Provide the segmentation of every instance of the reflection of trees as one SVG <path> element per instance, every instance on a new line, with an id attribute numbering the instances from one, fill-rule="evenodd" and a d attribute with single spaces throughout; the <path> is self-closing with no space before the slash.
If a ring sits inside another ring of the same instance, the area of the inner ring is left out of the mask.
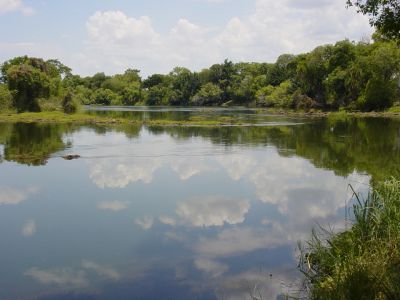
<path id="1" fill-rule="evenodd" d="M 391 176 L 400 177 L 400 121 L 395 119 L 371 118 L 354 118 L 342 120 L 332 120 L 328 118 L 296 126 L 244 127 L 149 127 L 148 130 L 153 134 L 169 134 L 173 139 L 184 140 L 197 137 L 209 140 L 213 143 L 229 147 L 234 145 L 253 146 L 275 146 L 282 156 L 295 155 L 306 158 L 318 167 L 332 170 L 337 174 L 343 176 L 350 175 L 353 171 L 369 173 L 377 181 Z M 4 159 L 30 165 L 40 165 L 45 164 L 50 155 L 67 147 L 62 139 L 63 134 L 80 129 L 71 125 L 51 124 L 0 124 L 0 144 L 4 144 Z M 108 127 L 92 125 L 85 127 L 90 128 L 100 135 L 110 132 L 122 132 L 129 138 L 138 138 L 142 126 L 122 125 Z"/>
<path id="2" fill-rule="evenodd" d="M 4 157 L 0 154 L 0 163 L 2 160 L 13 161 L 22 164 L 37 166 L 46 164 L 50 156 L 54 153 L 66 149 L 69 145 L 62 140 L 64 135 L 78 130 L 83 127 L 67 124 L 46 124 L 34 123 L 30 124 L 22 123 L 14 124 L 0 124 L 0 144 L 4 145 Z M 107 127 L 95 125 L 86 126 L 84 127 L 89 128 L 99 135 L 103 135 L 109 132 L 123 132 L 129 138 L 134 138 L 138 136 L 142 127 L 138 126 L 120 125 L 113 127 Z"/>
<path id="3" fill-rule="evenodd" d="M 353 118 L 345 120 L 336 120 L 324 119 L 298 126 L 252 127 L 150 127 L 150 131 L 155 134 L 167 133 L 177 139 L 186 139 L 194 137 L 200 137 L 210 140 L 214 143 L 229 146 L 233 145 L 260 146 L 272 145 L 277 147 L 280 154 L 284 156 L 295 155 L 309 159 L 317 167 L 333 170 L 337 175 L 346 176 L 355 171 L 368 173 L 377 181 L 391 176 L 400 177 L 400 121 L 394 119 L 372 118 Z"/>
<path id="4" fill-rule="evenodd" d="M 68 145 L 65 144 L 62 139 L 62 134 L 68 130 L 67 125 L 33 124 L 26 124 L 18 123 L 13 125 L 10 134 L 4 142 L 4 158 L 9 161 L 14 161 L 23 164 L 32 165 L 36 166 L 45 164 L 52 153 L 65 149 Z"/>

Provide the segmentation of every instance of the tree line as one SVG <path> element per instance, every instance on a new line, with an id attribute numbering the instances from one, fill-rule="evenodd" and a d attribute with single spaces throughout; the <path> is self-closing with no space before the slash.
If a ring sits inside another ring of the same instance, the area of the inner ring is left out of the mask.
<path id="1" fill-rule="evenodd" d="M 336 110 L 341 108 L 364 111 L 383 110 L 399 103 L 400 97 L 400 49 L 395 40 L 390 40 L 379 34 L 374 34 L 374 42 L 354 42 L 347 40 L 340 41 L 333 45 L 322 45 L 308 53 L 296 55 L 286 54 L 279 56 L 275 63 L 234 63 L 228 60 L 197 72 L 177 66 L 169 74 L 154 74 L 146 78 L 141 78 L 139 70 L 129 69 L 123 73 L 110 76 L 100 73 L 87 77 L 72 74 L 71 69 L 58 61 L 24 56 L 11 59 L 1 64 L 0 93 L 0 109 L 10 108 L 19 111 L 29 111 L 52 110 L 61 107 L 68 112 L 74 112 L 77 104 L 92 105 L 164 105 L 187 106 L 219 106 L 237 105 L 294 109 L 319 109 Z"/>

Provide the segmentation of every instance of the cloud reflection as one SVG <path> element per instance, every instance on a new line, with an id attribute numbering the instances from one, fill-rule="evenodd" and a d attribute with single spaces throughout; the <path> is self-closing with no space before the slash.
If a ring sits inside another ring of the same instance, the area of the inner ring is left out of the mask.
<path id="1" fill-rule="evenodd" d="M 223 264 L 211 259 L 203 258 L 196 258 L 194 262 L 196 268 L 200 270 L 213 277 L 218 277 L 227 272 L 229 269 L 228 265 Z"/>
<path id="2" fill-rule="evenodd" d="M 100 276 L 106 279 L 115 280 L 115 281 L 120 279 L 122 277 L 121 276 L 117 271 L 112 268 L 100 265 L 92 261 L 87 260 L 83 260 L 82 263 L 82 268 L 86 269 L 87 270 L 92 271 L 96 273 Z"/>
<path id="3" fill-rule="evenodd" d="M 16 205 L 27 200 L 30 196 L 35 194 L 38 192 L 38 188 L 34 187 L 32 187 L 25 189 L 18 189 L 6 187 L 0 187 L 0 206 L 5 205 Z"/>
<path id="4" fill-rule="evenodd" d="M 118 159 L 119 160 L 111 159 L 100 159 L 90 165 L 89 176 L 98 187 L 103 188 L 123 188 L 132 183 L 138 182 L 140 181 L 146 184 L 150 183 L 153 179 L 153 173 L 161 167 L 161 159 L 155 158 L 156 159 L 143 158 L 141 159 L 130 160 Z"/>
<path id="5" fill-rule="evenodd" d="M 129 203 L 120 201 L 105 201 L 98 204 L 97 207 L 102 210 L 108 210 L 116 212 L 124 210 L 129 207 Z"/>
<path id="6" fill-rule="evenodd" d="M 23 226 L 21 231 L 23 236 L 28 237 L 33 236 L 36 232 L 36 222 L 33 220 L 28 220 Z"/>
<path id="7" fill-rule="evenodd" d="M 224 223 L 233 225 L 234 224 L 238 224 L 244 222 L 244 217 L 250 208 L 250 204 L 248 200 L 237 198 L 230 198 L 223 196 L 207 196 L 205 197 L 198 197 L 178 204 L 176 210 L 177 215 L 181 218 L 182 221 L 197 227 L 222 226 Z"/>
<path id="8" fill-rule="evenodd" d="M 147 230 L 151 229 L 154 223 L 154 218 L 146 216 L 147 217 L 141 218 L 143 219 L 138 218 L 134 221 L 136 225 L 140 226 L 142 229 Z"/>
<path id="9" fill-rule="evenodd" d="M 57 269 L 48 270 L 35 268 L 31 268 L 24 273 L 25 275 L 30 277 L 38 281 L 43 284 L 50 285 L 55 285 L 64 288 L 77 288 L 88 287 L 89 283 L 87 276 L 85 272 L 81 270 L 74 270 L 69 268 Z"/>

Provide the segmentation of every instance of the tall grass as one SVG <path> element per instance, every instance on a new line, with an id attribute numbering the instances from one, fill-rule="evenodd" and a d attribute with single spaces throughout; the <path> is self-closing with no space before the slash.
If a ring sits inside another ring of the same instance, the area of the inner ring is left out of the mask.
<path id="1" fill-rule="evenodd" d="M 400 299 L 400 181 L 392 179 L 374 187 L 365 199 L 354 193 L 356 201 L 352 209 L 354 214 L 354 222 L 352 228 L 339 234 L 332 234 L 321 229 L 313 231 L 311 239 L 305 245 L 300 245 L 301 253 L 299 268 L 304 273 L 306 280 L 306 286 L 312 299 Z"/>

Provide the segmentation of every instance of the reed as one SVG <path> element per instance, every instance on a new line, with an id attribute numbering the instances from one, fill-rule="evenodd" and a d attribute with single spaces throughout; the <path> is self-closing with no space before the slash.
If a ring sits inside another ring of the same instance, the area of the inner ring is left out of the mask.
<path id="1" fill-rule="evenodd" d="M 300 245 L 301 255 L 298 269 L 305 275 L 305 286 L 308 290 L 311 299 L 400 299 L 400 181 L 393 178 L 375 186 L 365 199 L 354 192 L 355 202 L 352 208 L 354 218 L 352 228 L 343 232 L 334 234 L 323 229 L 314 230 L 309 241 Z"/>

